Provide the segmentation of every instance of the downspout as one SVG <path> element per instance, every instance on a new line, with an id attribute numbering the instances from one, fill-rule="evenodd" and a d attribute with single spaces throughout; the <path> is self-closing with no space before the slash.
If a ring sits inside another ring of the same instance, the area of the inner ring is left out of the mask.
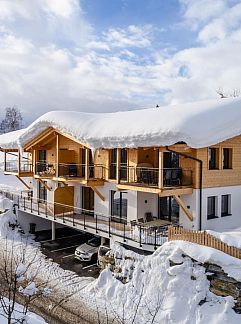
<path id="1" fill-rule="evenodd" d="M 202 190 L 203 174 L 202 170 L 203 168 L 203 161 L 197 158 L 191 156 L 187 154 L 181 153 L 174 150 L 168 148 L 168 146 L 166 146 L 166 150 L 170 152 L 172 152 L 184 157 L 187 158 L 191 159 L 199 163 L 200 168 L 199 169 L 199 230 L 202 230 Z"/>

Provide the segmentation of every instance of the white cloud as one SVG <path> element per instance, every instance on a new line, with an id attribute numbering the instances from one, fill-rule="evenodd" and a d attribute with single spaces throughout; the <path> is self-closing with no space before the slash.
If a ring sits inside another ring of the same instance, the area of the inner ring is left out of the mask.
<path id="1" fill-rule="evenodd" d="M 158 49 L 155 40 L 155 26 L 130 26 L 108 30 L 100 36 L 96 35 L 86 20 L 78 1 L 63 0 L 58 7 L 59 0 L 47 1 L 49 0 L 0 1 L 0 98 L 1 108 L 17 104 L 31 119 L 51 109 L 65 109 L 89 111 L 109 111 L 151 106 L 165 102 L 181 102 L 218 97 L 215 90 L 221 87 L 228 91 L 234 88 L 241 88 L 241 35 L 239 6 L 228 7 L 223 14 L 223 8 L 228 4 L 224 1 L 211 1 L 205 4 L 209 7 L 197 18 L 198 12 L 205 1 L 195 0 L 200 6 L 193 7 L 194 1 L 182 0 L 185 5 L 184 20 L 189 21 L 198 18 L 198 26 L 196 32 L 198 46 L 180 51 L 171 56 L 165 48 Z M 24 1 L 24 6 L 18 5 Z M 44 36 L 39 32 L 44 30 Z"/>

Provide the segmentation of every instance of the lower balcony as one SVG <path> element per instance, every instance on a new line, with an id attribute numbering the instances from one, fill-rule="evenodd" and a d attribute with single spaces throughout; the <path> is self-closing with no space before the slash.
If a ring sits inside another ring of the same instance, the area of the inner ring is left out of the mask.
<path id="1" fill-rule="evenodd" d="M 10 196 L 14 201 L 16 205 L 20 210 L 49 220 L 58 223 L 97 235 L 113 239 L 121 243 L 146 250 L 153 251 L 167 241 L 168 227 L 171 223 L 165 220 L 158 220 L 147 222 L 128 221 L 121 219 L 118 217 L 106 215 L 68 205 L 53 203 L 29 197 L 22 197 L 14 194 Z"/>

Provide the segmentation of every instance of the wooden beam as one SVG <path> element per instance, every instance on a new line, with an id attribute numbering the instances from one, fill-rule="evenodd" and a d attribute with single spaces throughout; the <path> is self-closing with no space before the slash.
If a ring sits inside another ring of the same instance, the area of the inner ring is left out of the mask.
<path id="1" fill-rule="evenodd" d="M 90 155 L 89 151 L 90 151 L 87 147 L 85 150 L 85 180 L 88 181 L 89 177 L 89 153 Z"/>
<path id="2" fill-rule="evenodd" d="M 29 191 L 31 189 L 29 185 L 27 185 L 25 181 L 18 176 L 16 174 L 16 178 L 22 183 L 23 183 L 23 184 Z"/>
<path id="3" fill-rule="evenodd" d="M 43 185 L 47 190 L 51 191 L 52 187 L 51 189 L 42 179 L 38 178 L 39 181 L 42 185 L 43 183 Z"/>
<path id="4" fill-rule="evenodd" d="M 158 182 L 158 186 L 160 189 L 163 188 L 163 152 L 159 149 L 158 153 L 159 161 L 159 169 Z"/>
<path id="5" fill-rule="evenodd" d="M 7 153 L 8 152 L 4 151 L 4 171 L 6 171 L 6 167 L 7 163 L 6 158 L 7 160 Z"/>
<path id="6" fill-rule="evenodd" d="M 31 147 L 35 145 L 47 137 L 53 132 L 54 132 L 54 129 L 53 128 L 49 128 L 47 129 L 39 134 L 39 135 L 36 136 L 24 146 L 24 149 L 28 150 L 32 148 Z"/>
<path id="7" fill-rule="evenodd" d="M 117 148 L 117 153 L 116 168 L 116 178 L 118 185 L 120 182 L 120 170 L 121 154 L 121 149 L 119 148 Z"/>
<path id="8" fill-rule="evenodd" d="M 90 188 L 97 194 L 102 201 L 105 201 L 105 198 L 95 186 L 91 186 Z"/>
<path id="9" fill-rule="evenodd" d="M 159 194 L 160 197 L 167 197 L 177 195 L 188 195 L 193 193 L 193 188 L 187 187 L 189 188 L 184 187 L 182 188 L 171 188 L 162 190 Z"/>
<path id="10" fill-rule="evenodd" d="M 60 135 L 56 134 L 56 177 L 60 176 L 59 175 L 59 136 Z"/>
<path id="11" fill-rule="evenodd" d="M 193 216 L 192 214 L 186 206 L 180 197 L 176 195 L 174 195 L 174 197 L 176 201 L 182 209 L 189 219 L 191 221 L 193 221 Z"/>
<path id="12" fill-rule="evenodd" d="M 21 154 L 19 149 L 18 154 L 18 174 L 20 174 L 21 170 Z"/>

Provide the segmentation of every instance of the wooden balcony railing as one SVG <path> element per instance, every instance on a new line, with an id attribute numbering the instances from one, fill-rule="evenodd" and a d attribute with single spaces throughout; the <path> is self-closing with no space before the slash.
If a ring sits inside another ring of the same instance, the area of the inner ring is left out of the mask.
<path id="1" fill-rule="evenodd" d="M 32 164 L 31 162 L 21 161 L 20 165 L 19 164 L 17 160 L 16 161 L 12 161 L 6 162 L 6 166 L 5 170 L 6 172 L 19 173 L 31 173 L 33 171 Z M 19 165 L 20 166 L 20 170 L 19 167 Z"/>
<path id="2" fill-rule="evenodd" d="M 86 165 L 84 164 L 68 163 L 58 163 L 60 164 L 45 162 L 47 161 L 41 161 L 36 163 L 35 168 L 35 173 L 40 176 L 45 177 L 56 177 L 58 174 L 58 177 L 63 177 L 67 179 L 76 178 L 85 178 L 86 170 Z M 89 175 L 88 173 L 88 178 L 93 179 L 104 179 L 106 176 L 106 170 L 104 166 L 100 165 L 89 165 L 88 169 Z"/>
<path id="3" fill-rule="evenodd" d="M 157 187 L 161 185 L 161 187 L 192 186 L 192 170 L 188 169 L 178 168 L 167 168 L 161 169 L 155 168 L 132 166 L 134 167 L 121 167 L 119 173 L 120 171 L 120 182 L 122 183 L 139 184 L 137 185 Z M 159 185 L 159 178 L 160 172 L 162 172 L 163 183 Z"/>

